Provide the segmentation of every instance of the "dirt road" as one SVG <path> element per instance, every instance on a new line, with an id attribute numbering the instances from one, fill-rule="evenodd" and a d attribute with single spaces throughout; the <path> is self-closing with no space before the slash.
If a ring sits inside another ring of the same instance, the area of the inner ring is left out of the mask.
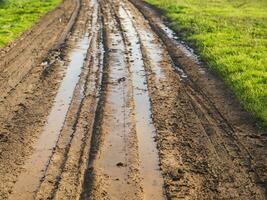
<path id="1" fill-rule="evenodd" d="M 0 199 L 28 200 L 35 199 L 196 199 L 266 199 L 267 161 L 266 131 L 258 130 L 252 117 L 244 111 L 234 96 L 217 76 L 212 73 L 184 43 L 178 41 L 174 33 L 164 24 L 158 11 L 143 2 L 135 0 L 65 0 L 59 7 L 45 16 L 33 27 L 20 38 L 1 51 L 0 58 L 1 81 L 0 88 Z"/>

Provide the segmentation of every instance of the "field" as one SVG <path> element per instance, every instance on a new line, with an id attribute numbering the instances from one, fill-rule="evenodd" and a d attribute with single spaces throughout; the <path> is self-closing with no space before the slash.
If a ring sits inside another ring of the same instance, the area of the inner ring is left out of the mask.
<path id="1" fill-rule="evenodd" d="M 24 31 L 28 28 L 33 25 L 36 20 L 45 13 L 53 8 L 58 5 L 61 0 L 20 0 L 0 0 L 0 47 L 2 47 L 6 44 L 12 40 L 16 38 Z"/>
<path id="2" fill-rule="evenodd" d="M 147 0 L 147 2 L 163 9 L 170 21 L 172 26 L 183 40 L 187 41 L 196 49 L 198 53 L 205 62 L 220 75 L 231 88 L 247 110 L 255 114 L 255 116 L 263 121 L 265 127 L 267 124 L 267 14 L 266 10 L 267 6 L 267 1 L 262 0 L 237 0 L 233 1 L 223 0 Z"/>

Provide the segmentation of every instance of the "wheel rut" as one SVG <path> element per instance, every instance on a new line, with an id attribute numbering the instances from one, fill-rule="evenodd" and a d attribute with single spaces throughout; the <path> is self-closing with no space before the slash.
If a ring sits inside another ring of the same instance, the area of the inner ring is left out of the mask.
<path id="1" fill-rule="evenodd" d="M 73 51 L 70 56 L 70 62 L 67 68 L 66 74 L 61 84 L 53 105 L 52 109 L 49 115 L 45 126 L 35 146 L 34 145 L 35 152 L 26 162 L 24 166 L 25 170 L 20 176 L 14 187 L 13 194 L 10 198 L 13 199 L 28 199 L 31 197 L 24 193 L 25 189 L 30 195 L 34 192 L 43 174 L 46 170 L 46 166 L 51 162 L 50 157 L 58 140 L 58 135 L 62 130 L 70 104 L 72 103 L 73 96 L 76 84 L 78 83 L 81 72 L 83 66 L 83 62 L 88 49 L 90 44 L 90 40 L 87 34 L 84 38 L 79 41 L 76 48 Z M 81 104 L 82 99 L 77 94 L 78 98 L 76 104 Z M 80 110 L 78 105 L 77 108 L 76 115 L 74 110 L 74 116 L 78 116 L 79 110 Z M 72 130 L 68 130 L 68 137 L 71 137 L 72 133 Z M 80 92 L 83 93 L 82 88 L 79 88 Z M 69 143 L 69 139 L 65 142 Z"/>

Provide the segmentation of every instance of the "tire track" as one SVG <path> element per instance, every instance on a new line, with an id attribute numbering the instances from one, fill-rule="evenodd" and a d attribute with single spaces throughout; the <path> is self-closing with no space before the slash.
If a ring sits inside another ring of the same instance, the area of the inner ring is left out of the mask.
<path id="1" fill-rule="evenodd" d="M 136 129 L 138 141 L 139 156 L 141 164 L 140 163 L 140 168 L 142 179 L 144 194 L 144 199 L 164 199 L 163 182 L 160 171 L 159 166 L 158 155 L 154 139 L 156 136 L 156 131 L 151 118 L 152 113 L 151 112 L 150 98 L 148 93 L 147 82 L 143 57 L 141 50 L 140 39 L 137 31 L 128 12 L 124 10 L 123 4 L 120 4 L 118 10 L 119 17 L 123 33 L 125 38 L 126 43 L 126 47 L 129 53 L 130 70 L 132 74 L 133 94 L 135 107 Z"/>
<path id="2" fill-rule="evenodd" d="M 94 154 L 93 158 L 89 164 L 90 168 L 89 175 L 85 180 L 89 180 L 86 185 L 90 188 L 87 194 L 82 196 L 82 200 L 90 197 L 93 199 L 131 199 L 134 195 L 136 199 L 147 198 L 163 199 L 162 182 L 161 176 L 158 167 L 156 149 L 153 139 L 153 127 L 149 112 L 149 99 L 145 83 L 145 74 L 138 74 L 144 70 L 135 67 L 143 68 L 142 61 L 130 64 L 134 57 L 132 56 L 140 56 L 140 50 L 138 46 L 127 46 L 126 40 L 135 40 L 135 32 L 130 35 L 122 34 L 120 27 L 125 26 L 132 27 L 127 20 L 128 16 L 123 17 L 124 22 L 120 22 L 114 11 L 113 6 L 108 7 L 110 3 L 105 1 L 104 14 L 106 17 L 106 24 L 109 24 L 108 37 L 108 56 L 109 76 L 106 91 L 106 98 L 103 110 L 106 114 L 102 116 L 101 122 L 99 125 L 98 140 L 100 143 L 98 149 Z M 134 164 L 140 159 L 140 164 Z M 140 102 L 146 103 L 143 106 Z M 142 188 L 140 192 L 139 188 Z"/>
<path id="3" fill-rule="evenodd" d="M 216 156 L 214 161 L 206 158 L 206 162 L 216 162 L 216 158 L 219 162 L 217 166 L 211 167 L 211 175 L 210 180 L 212 180 L 209 184 L 214 184 L 215 188 L 223 194 L 217 193 L 217 196 L 221 195 L 225 197 L 229 195 L 232 198 L 237 198 L 240 194 L 244 199 L 245 195 L 242 189 L 235 189 L 235 191 L 230 194 L 222 190 L 229 190 L 230 186 L 226 186 L 233 183 L 232 188 L 236 188 L 242 185 L 243 188 L 246 188 L 246 185 L 250 185 L 246 195 L 259 199 L 263 199 L 264 193 L 261 189 L 262 182 L 260 177 L 254 167 L 252 155 L 236 135 L 238 132 L 229 123 L 222 114 L 210 100 L 210 99 L 191 79 L 187 79 L 182 82 L 183 89 L 191 105 L 189 111 L 192 110 L 199 119 L 200 120 L 200 124 L 203 128 L 205 134 L 208 139 L 210 144 L 215 151 Z M 149 9 L 145 11 L 136 1 L 132 1 L 141 11 L 147 18 L 148 15 L 150 26 L 152 23 L 152 28 L 158 33 L 155 27 L 161 22 L 155 21 L 151 22 L 149 15 Z M 228 183 L 227 177 L 223 176 L 229 173 L 233 178 L 235 175 L 235 181 L 231 180 L 232 183 Z M 225 182 L 225 188 L 221 185 L 217 184 L 219 182 Z M 169 56 L 175 54 L 174 52 L 168 52 Z M 236 162 L 240 163 L 240 167 L 236 167 Z M 211 188 L 214 186 L 210 185 L 207 188 Z M 135 18 L 138 14 L 134 14 Z M 138 30 L 143 29 L 139 27 Z M 166 47 L 170 46 L 168 43 Z M 187 66 L 183 66 L 184 69 Z M 207 165 L 206 168 L 210 168 Z M 163 41 L 166 40 L 164 37 Z M 173 67 L 177 69 L 176 66 Z M 135 20 L 140 21 L 144 20 Z M 160 38 L 161 34 L 159 34 Z M 154 78 L 154 80 L 158 78 Z"/>
<path id="4" fill-rule="evenodd" d="M 63 127 L 62 134 L 62 142 L 59 141 L 54 155 L 55 161 L 49 165 L 51 165 L 48 173 L 46 183 L 42 185 L 41 192 L 38 198 L 47 198 L 46 196 L 49 190 L 47 188 L 54 186 L 50 193 L 52 195 L 48 198 L 60 198 L 62 193 L 69 198 L 75 198 L 75 181 L 79 181 L 79 174 L 82 173 L 80 168 L 82 164 L 81 162 L 86 160 L 81 160 L 84 148 L 89 148 L 88 143 L 85 138 L 88 138 L 91 134 L 92 124 L 87 121 L 94 118 L 95 109 L 97 101 L 96 97 L 100 86 L 102 69 L 101 53 L 97 49 L 102 43 L 100 35 L 101 29 L 101 24 L 97 25 L 96 23 L 100 23 L 98 19 L 98 6 L 93 4 L 91 25 L 95 26 L 95 28 L 90 28 L 92 31 L 92 39 L 91 46 L 87 54 L 91 56 L 90 57 L 85 65 L 85 66 L 89 71 L 86 76 L 82 83 L 82 90 L 76 90 L 83 96 L 82 101 L 78 104 L 79 108 L 76 116 L 73 117 L 72 111 L 66 119 L 74 122 L 72 126 L 65 125 L 65 132 Z M 63 133 L 67 133 L 71 126 L 72 131 L 71 135 Z M 55 171 L 58 169 L 59 171 L 56 175 Z M 72 190 L 66 190 L 68 186 Z M 61 157 L 62 163 L 58 162 Z M 65 150 L 63 155 L 61 149 Z M 86 110 L 91 110 L 91 114 Z M 80 96 L 78 94 L 73 96 Z M 60 179 L 56 178 L 60 176 Z"/>
<path id="5" fill-rule="evenodd" d="M 84 66 L 84 59 L 86 58 L 88 49 L 90 48 L 93 37 L 86 34 L 79 40 L 77 46 L 72 51 L 70 55 L 70 62 L 65 76 L 62 82 L 56 97 L 55 102 L 48 117 L 46 125 L 43 130 L 43 132 L 37 142 L 35 147 L 35 151 L 31 157 L 26 162 L 25 167 L 24 165 L 25 170 L 18 178 L 18 180 L 15 185 L 10 199 L 32 199 L 32 196 L 39 184 L 40 179 L 43 174 L 47 172 L 46 165 L 50 165 L 52 160 L 49 157 L 54 154 L 54 145 L 60 141 L 57 139 L 60 132 L 65 130 L 63 125 L 67 120 L 67 113 L 72 113 L 77 116 L 79 116 L 80 110 L 80 106 L 84 97 L 80 97 L 79 93 L 83 93 L 84 89 L 77 85 L 81 73 Z M 67 130 L 67 135 L 64 135 L 66 144 L 62 147 L 67 153 L 68 151 L 70 142 L 73 134 L 69 125 L 70 130 Z M 74 117 L 73 128 L 77 122 Z M 63 158 L 62 164 L 64 165 L 65 158 Z M 72 98 L 74 94 L 76 98 Z M 26 194 L 25 191 L 29 191 Z"/>

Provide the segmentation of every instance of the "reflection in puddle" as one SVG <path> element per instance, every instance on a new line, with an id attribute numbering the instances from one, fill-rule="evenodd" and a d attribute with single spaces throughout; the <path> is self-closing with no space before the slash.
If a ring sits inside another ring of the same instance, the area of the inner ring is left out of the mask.
<path id="1" fill-rule="evenodd" d="M 143 178 L 144 194 L 145 199 L 164 199 L 163 190 L 163 179 L 159 167 L 159 160 L 158 153 L 154 139 L 156 135 L 156 131 L 151 117 L 152 116 L 149 96 L 147 88 L 146 75 L 144 69 L 144 63 L 142 59 L 142 55 L 140 46 L 140 42 L 136 31 L 129 16 L 125 10 L 120 6 L 119 12 L 124 29 L 128 31 L 125 34 L 127 38 L 131 43 L 127 48 L 130 53 L 130 68 L 132 75 L 133 86 L 133 90 L 135 109 L 136 129 L 138 140 L 139 157 L 141 162 L 141 173 Z"/>
<path id="2" fill-rule="evenodd" d="M 162 23 L 159 24 L 161 28 L 166 34 L 169 38 L 173 39 L 173 40 L 177 46 L 185 55 L 193 60 L 199 67 L 199 71 L 201 74 L 205 74 L 205 69 L 200 66 L 201 62 L 199 56 L 197 56 L 194 52 L 194 50 L 187 45 L 184 41 L 179 41 L 177 36 L 176 33 L 164 24 Z M 178 66 L 177 68 L 179 68 Z M 179 72 L 179 69 L 178 70 Z"/>
<path id="3" fill-rule="evenodd" d="M 104 109 L 105 115 L 102 122 L 101 129 L 105 137 L 99 158 L 96 163 L 97 168 L 108 178 L 108 182 L 107 193 L 111 199 L 119 199 L 122 197 L 126 198 L 127 194 L 131 187 L 128 183 L 128 168 L 126 167 L 128 158 L 127 141 L 130 136 L 129 120 L 127 104 L 127 81 L 125 77 L 127 76 L 127 71 L 124 60 L 124 48 L 122 36 L 116 28 L 110 33 L 111 45 L 109 51 L 109 83 L 107 87 L 107 97 Z M 115 27 L 115 23 L 111 20 L 109 23 L 111 27 Z"/>
<path id="4" fill-rule="evenodd" d="M 162 57 L 163 54 L 162 47 L 159 47 L 159 44 L 155 44 L 153 40 L 154 38 L 153 34 L 145 31 L 143 30 L 139 30 L 140 32 L 140 36 L 142 40 L 142 42 L 145 47 L 148 58 L 151 63 L 151 66 L 153 66 L 153 70 L 155 71 L 156 75 L 157 78 L 160 79 L 165 77 L 161 67 Z"/>
<path id="5" fill-rule="evenodd" d="M 168 37 L 173 39 L 177 45 L 183 52 L 186 56 L 192 58 L 198 65 L 200 62 L 199 57 L 195 54 L 193 49 L 186 45 L 185 42 L 181 41 L 178 41 L 178 38 L 175 32 L 165 25 L 161 23 L 160 25 L 162 30 L 166 33 Z"/>

